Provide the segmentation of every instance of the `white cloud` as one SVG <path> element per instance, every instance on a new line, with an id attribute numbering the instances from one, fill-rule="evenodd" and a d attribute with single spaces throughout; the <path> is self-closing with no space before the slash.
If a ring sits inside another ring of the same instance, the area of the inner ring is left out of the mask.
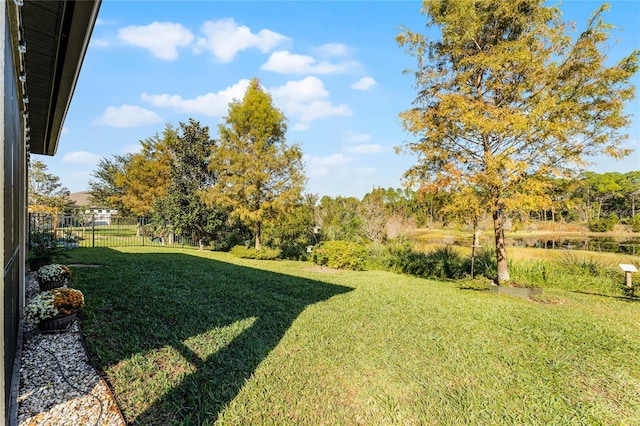
<path id="1" fill-rule="evenodd" d="M 222 62 L 229 62 L 233 60 L 236 54 L 240 51 L 251 48 L 257 48 L 264 54 L 289 39 L 283 35 L 264 28 L 257 33 L 253 33 L 249 27 L 242 25 L 238 25 L 232 18 L 228 18 L 217 21 L 208 21 L 204 22 L 201 28 L 201 32 L 205 34 L 205 38 L 199 38 L 196 45 L 196 53 L 201 49 L 209 50 L 216 58 Z"/>
<path id="2" fill-rule="evenodd" d="M 266 63 L 261 66 L 261 69 L 283 74 L 335 74 L 344 73 L 357 67 L 359 65 L 354 61 L 347 61 L 340 63 L 332 63 L 325 61 L 318 62 L 314 57 L 306 55 L 296 54 L 285 50 L 272 53 Z"/>
<path id="3" fill-rule="evenodd" d="M 320 177 L 329 175 L 331 171 L 345 167 L 351 162 L 350 158 L 342 154 L 332 154 L 332 155 L 321 157 L 310 155 L 303 155 L 303 161 L 306 166 L 306 170 L 310 177 Z"/>
<path id="4" fill-rule="evenodd" d="M 62 158 L 62 162 L 67 163 L 90 164 L 97 164 L 101 157 L 95 154 L 85 151 L 76 151 L 70 152 L 65 154 Z"/>
<path id="5" fill-rule="evenodd" d="M 310 76 L 300 80 L 295 80 L 289 81 L 283 85 L 273 88 L 269 90 L 277 101 L 287 104 L 299 104 L 308 103 L 320 99 L 329 98 L 329 91 L 325 89 L 324 84 L 321 80 L 314 76 Z"/>
<path id="6" fill-rule="evenodd" d="M 228 104 L 235 99 L 242 99 L 250 81 L 243 79 L 234 85 L 215 93 L 211 92 L 192 99 L 185 99 L 178 95 L 160 94 L 162 95 L 150 95 L 146 93 L 142 93 L 142 99 L 146 102 L 158 107 L 166 107 L 171 108 L 180 113 L 197 113 L 209 116 L 218 117 L 225 115 L 228 110 Z"/>
<path id="7" fill-rule="evenodd" d="M 102 18 L 98 17 L 95 24 L 97 26 L 111 26 L 116 25 L 117 22 L 113 20 L 106 20 Z"/>
<path id="8" fill-rule="evenodd" d="M 293 130 L 306 130 L 310 122 L 320 119 L 335 116 L 349 116 L 353 114 L 348 105 L 342 104 L 337 106 L 332 104 L 327 98 L 329 98 L 329 93 L 325 88 L 323 82 L 316 77 L 311 76 L 300 80 L 287 82 L 283 85 L 268 90 L 272 95 L 275 103 L 290 119 L 295 118 L 299 121 L 293 126 Z"/>
<path id="9" fill-rule="evenodd" d="M 95 47 L 104 48 L 109 46 L 109 45 L 108 41 L 100 39 L 94 38 L 92 38 L 91 41 L 91 45 Z"/>
<path id="10" fill-rule="evenodd" d="M 312 51 L 317 54 L 321 56 L 327 57 L 344 56 L 348 56 L 352 51 L 352 49 L 346 45 L 338 43 L 329 43 L 313 48 Z"/>
<path id="11" fill-rule="evenodd" d="M 335 116 L 349 116 L 353 113 L 346 104 L 334 105 L 328 99 L 330 94 L 325 88 L 323 82 L 315 77 L 307 77 L 301 80 L 288 82 L 280 86 L 264 89 L 273 96 L 275 106 L 282 110 L 293 123 L 290 128 L 293 132 L 307 130 L 311 122 L 320 119 Z M 250 81 L 244 79 L 233 85 L 217 92 L 211 92 L 188 100 L 178 95 L 163 94 L 155 95 L 142 93 L 142 100 L 154 106 L 170 108 L 180 113 L 196 113 L 216 117 L 223 117 L 228 111 L 228 105 L 235 99 L 239 100 L 243 98 Z"/>
<path id="12" fill-rule="evenodd" d="M 187 46 L 193 41 L 194 37 L 192 33 L 180 24 L 168 22 L 154 22 L 146 26 L 130 26 L 119 29 L 118 33 L 118 37 L 122 40 L 131 45 L 144 48 L 149 49 L 154 56 L 164 60 L 175 60 L 178 56 L 177 48 Z"/>
<path id="13" fill-rule="evenodd" d="M 364 145 L 359 145 L 351 147 L 346 147 L 345 150 L 347 152 L 357 154 L 362 154 L 379 153 L 385 150 L 384 146 L 376 144 L 362 144 Z"/>
<path id="14" fill-rule="evenodd" d="M 139 106 L 125 105 L 118 107 L 108 107 L 96 122 L 96 123 L 118 128 L 124 128 L 139 127 L 158 123 L 162 121 L 161 117 L 153 111 L 147 110 Z"/>
<path id="15" fill-rule="evenodd" d="M 371 138 L 370 134 L 364 133 L 360 134 L 356 134 L 350 131 L 347 131 L 344 136 L 344 140 L 347 142 L 365 142 L 369 141 Z"/>
<path id="16" fill-rule="evenodd" d="M 366 76 L 365 76 L 356 82 L 350 85 L 351 88 L 357 90 L 367 91 L 372 87 L 376 85 L 378 83 L 372 77 Z"/>

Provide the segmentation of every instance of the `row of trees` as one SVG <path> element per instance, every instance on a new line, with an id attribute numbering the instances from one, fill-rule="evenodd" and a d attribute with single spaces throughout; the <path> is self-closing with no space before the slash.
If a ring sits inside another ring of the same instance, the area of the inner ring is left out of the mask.
<path id="1" fill-rule="evenodd" d="M 640 51 L 636 50 L 611 65 L 607 57 L 613 26 L 604 22 L 605 4 L 593 13 L 584 30 L 576 34 L 574 24 L 561 21 L 561 10 L 540 0 L 424 0 L 422 9 L 428 25 L 440 30 L 440 37 L 431 38 L 406 29 L 396 39 L 416 60 L 416 69 L 406 71 L 414 76 L 417 95 L 411 108 L 400 114 L 405 130 L 417 137 L 398 148 L 417 155 L 418 163 L 404 174 L 409 187 L 418 188 L 419 197 L 407 192 L 398 197 L 376 189 L 362 199 L 303 196 L 304 178 L 299 147 L 285 145 L 286 119 L 254 79 L 242 101 L 233 102 L 214 142 L 206 129 L 193 120 L 143 142 L 141 153 L 102 160 L 90 186 L 94 199 L 135 214 L 153 214 L 154 220 L 181 233 L 189 234 L 203 241 L 222 231 L 250 232 L 258 249 L 265 238 L 273 243 L 298 238 L 290 231 L 304 224 L 319 224 L 328 238 L 353 238 L 360 236 L 375 241 L 399 231 L 413 220 L 424 223 L 426 211 L 431 220 L 477 222 L 488 215 L 493 223 L 499 283 L 510 280 L 505 244 L 505 218 L 529 220 L 532 213 L 542 220 L 580 220 L 588 223 L 614 213 L 618 216 L 635 216 L 638 181 L 637 174 L 585 174 L 577 179 L 575 173 L 591 156 L 607 155 L 620 159 L 631 152 L 624 146 L 630 121 L 623 108 L 636 94 L 630 79 L 639 69 Z"/>
<path id="2" fill-rule="evenodd" d="M 513 220 L 526 224 L 530 221 L 572 223 L 588 225 L 613 215 L 626 222 L 634 218 L 638 212 L 637 204 L 640 196 L 640 170 L 626 173 L 610 172 L 601 174 L 593 172 L 585 172 L 574 178 L 550 178 L 541 181 L 535 202 L 514 206 L 509 212 L 509 217 Z M 423 203 L 426 211 L 416 216 L 419 226 L 426 220 L 430 222 L 455 223 L 465 222 L 473 224 L 474 215 L 469 215 L 467 210 L 456 204 L 459 194 L 443 189 L 423 193 Z M 482 220 L 482 215 L 477 219 Z"/>
<path id="3" fill-rule="evenodd" d="M 272 104 L 271 97 L 261 89 L 258 79 L 253 79 L 242 100 L 232 102 L 223 123 L 219 125 L 217 140 L 210 138 L 209 128 L 192 119 L 176 128 L 168 125 L 162 134 L 142 141 L 140 153 L 115 156 L 101 160 L 89 184 L 91 194 L 95 202 L 116 208 L 125 214 L 150 216 L 160 232 L 184 235 L 200 241 L 201 246 L 231 233 L 240 235 L 251 234 L 257 250 L 261 248 L 263 227 L 272 225 L 285 217 L 301 204 L 305 178 L 302 165 L 302 153 L 298 145 L 286 145 L 286 116 Z"/>
<path id="4" fill-rule="evenodd" d="M 152 217 L 157 231 L 178 232 L 213 242 L 226 240 L 231 232 L 244 239 L 252 237 L 239 221 L 234 224 L 226 210 L 208 207 L 199 194 L 213 184 L 206 159 L 214 144 L 203 127 L 196 122 L 181 125 L 181 133 L 168 126 L 162 135 L 141 142 L 142 150 L 139 154 L 102 159 L 91 183 L 92 195 L 100 206 L 118 208 L 122 215 L 142 215 Z M 382 241 L 403 236 L 416 227 L 473 224 L 473 217 L 461 216 L 450 208 L 456 195 L 445 191 L 425 193 L 407 189 L 375 188 L 361 199 L 354 197 L 334 197 L 306 194 L 290 204 L 288 211 L 266 227 L 266 243 L 296 256 L 308 245 L 323 240 Z M 626 223 L 640 222 L 636 206 L 640 190 L 640 170 L 626 173 L 611 172 L 602 174 L 586 172 L 573 179 L 550 179 L 540 199 L 542 203 L 533 210 L 522 210 L 511 213 L 511 219 L 523 225 L 545 222 L 566 223 L 590 226 L 613 216 Z M 58 208 L 62 211 L 70 211 L 69 191 L 61 185 L 59 178 L 47 172 L 46 165 L 38 160 L 30 163 L 30 204 Z"/>
<path id="5" fill-rule="evenodd" d="M 476 216 L 461 214 L 465 211 L 456 205 L 459 194 L 442 189 L 429 192 L 418 192 L 410 190 L 375 188 L 360 200 L 354 197 L 322 197 L 314 210 L 315 221 L 322 229 L 322 238 L 330 240 L 351 240 L 380 241 L 406 235 L 408 231 L 417 227 L 439 227 L 448 225 L 457 226 L 461 225 L 474 226 L 474 221 L 484 223 L 492 218 L 487 212 Z M 640 170 L 626 173 L 611 172 L 602 174 L 586 172 L 573 179 L 548 179 L 538 197 L 538 203 L 521 207 L 510 212 L 509 218 L 520 227 L 548 222 L 584 226 L 584 229 L 601 230 L 597 224 L 615 217 L 614 225 L 620 221 L 634 226 L 634 231 L 640 227 L 640 212 L 637 212 L 636 201 L 640 192 Z"/>

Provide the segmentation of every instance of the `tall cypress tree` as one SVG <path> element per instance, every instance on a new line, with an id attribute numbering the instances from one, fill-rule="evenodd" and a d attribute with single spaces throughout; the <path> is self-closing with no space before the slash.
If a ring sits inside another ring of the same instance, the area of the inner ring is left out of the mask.
<path id="1" fill-rule="evenodd" d="M 236 218 L 253 230 L 255 238 L 255 249 L 261 249 L 261 227 L 294 206 L 300 200 L 305 181 L 302 162 L 302 152 L 297 145 L 287 146 L 285 136 L 287 128 L 285 115 L 273 105 L 270 95 L 263 91 L 257 79 L 253 78 L 242 100 L 231 103 L 223 124 L 219 125 L 219 145 L 213 148 L 214 161 L 209 163 L 209 170 L 215 177 L 215 184 L 206 190 L 203 199 L 210 205 L 225 208 Z"/>
<path id="2" fill-rule="evenodd" d="M 426 190 L 448 190 L 453 196 L 461 194 L 467 198 L 457 205 L 467 209 L 470 197 L 475 197 L 474 204 L 485 207 L 493 216 L 499 281 L 510 281 L 504 235 L 504 215 L 525 207 L 531 210 L 549 203 L 545 178 L 549 176 L 569 176 L 591 156 L 604 154 L 619 158 L 630 153 L 623 145 L 628 136 L 625 131 L 630 122 L 624 111 L 624 104 L 635 96 L 635 88 L 629 80 L 638 69 L 640 51 L 636 50 L 615 64 L 608 66 L 606 52 L 612 26 L 602 20 L 608 6 L 602 6 L 593 14 L 584 31 L 572 37 L 572 26 L 561 21 L 560 11 L 541 0 L 425 0 L 422 7 L 429 25 L 441 30 L 441 37 L 432 39 L 408 30 L 398 36 L 396 41 L 418 60 L 414 74 L 418 94 L 412 107 L 401 114 L 405 129 L 417 136 L 417 140 L 405 143 L 406 150 L 418 154 L 419 163 L 405 174 L 410 182 L 418 183 Z"/>

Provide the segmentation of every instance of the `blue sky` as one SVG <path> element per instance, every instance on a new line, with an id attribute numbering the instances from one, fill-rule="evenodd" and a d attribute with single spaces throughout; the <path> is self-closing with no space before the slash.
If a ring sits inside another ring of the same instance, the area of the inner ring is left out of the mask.
<path id="1" fill-rule="evenodd" d="M 402 74 L 403 69 L 414 67 L 414 60 L 394 42 L 400 26 L 424 32 L 426 19 L 420 12 L 421 3 L 417 1 L 114 1 L 104 0 L 65 123 L 56 157 L 32 156 L 43 161 L 71 192 L 87 190 L 87 183 L 99 158 L 138 150 L 140 140 L 161 132 L 167 122 L 175 126 L 191 117 L 210 127 L 212 137 L 217 137 L 217 126 L 226 114 L 228 103 L 234 98 L 241 98 L 250 79 L 256 76 L 288 119 L 287 143 L 299 143 L 303 151 L 308 179 L 307 192 L 333 196 L 362 196 L 374 187 L 400 187 L 402 175 L 417 159 L 407 154 L 396 155 L 392 149 L 413 137 L 402 131 L 398 113 L 409 107 L 415 95 L 412 76 Z M 618 27 L 612 34 L 621 41 L 610 50 L 612 61 L 640 47 L 640 1 L 614 1 L 605 19 Z M 597 157 L 590 169 L 599 172 L 640 170 L 640 102 L 637 98 L 626 110 L 635 116 L 628 146 L 637 150 L 621 162 Z M 602 2 L 595 1 L 568 1 L 560 6 L 565 20 L 575 20 L 579 28 Z M 640 76 L 635 75 L 634 84 L 639 86 Z"/>

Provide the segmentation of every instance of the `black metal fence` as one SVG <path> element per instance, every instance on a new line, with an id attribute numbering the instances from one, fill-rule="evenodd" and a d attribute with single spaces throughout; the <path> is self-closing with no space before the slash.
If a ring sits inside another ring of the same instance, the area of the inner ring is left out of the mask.
<path id="1" fill-rule="evenodd" d="M 50 214 L 36 213 L 29 213 L 29 245 L 31 249 L 34 243 L 44 243 L 66 248 L 85 247 L 163 246 L 180 247 L 198 247 L 198 242 L 184 236 L 177 235 L 165 228 L 160 228 L 149 223 L 145 217 L 132 218 L 113 216 L 102 214 L 80 214 L 55 216 Z"/>

